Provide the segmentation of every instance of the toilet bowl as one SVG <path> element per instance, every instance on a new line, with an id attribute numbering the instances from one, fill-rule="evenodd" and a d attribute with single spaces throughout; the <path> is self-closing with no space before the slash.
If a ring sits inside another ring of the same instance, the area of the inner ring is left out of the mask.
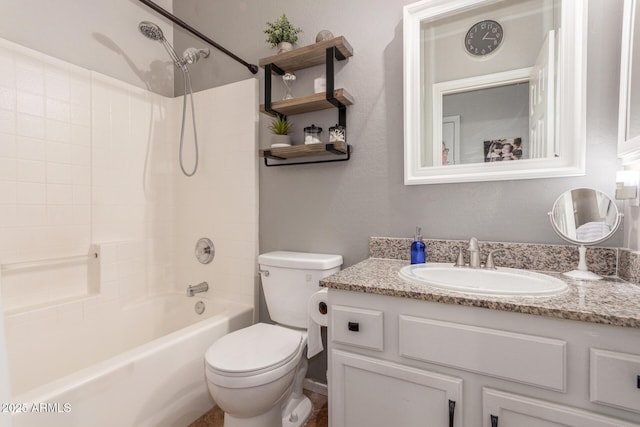
<path id="1" fill-rule="evenodd" d="M 224 336 L 212 344 L 205 354 L 207 386 L 215 402 L 224 412 L 224 427 L 302 427 L 313 410 L 311 402 L 303 393 L 303 384 L 308 365 L 306 356 L 307 332 L 307 303 L 311 295 L 319 289 L 319 280 L 339 270 L 342 263 L 342 256 L 279 251 L 260 255 L 259 260 L 263 288 L 269 313 L 275 324 L 258 323 Z"/>
<path id="2" fill-rule="evenodd" d="M 276 325 L 258 323 L 222 337 L 209 348 L 205 355 L 207 385 L 214 400 L 225 413 L 225 427 L 268 427 L 282 426 L 282 406 L 291 394 L 296 375 L 300 370 L 306 346 L 306 333 Z M 296 414 L 296 418 L 306 418 L 305 414 Z M 304 368 L 306 374 L 306 362 Z"/>

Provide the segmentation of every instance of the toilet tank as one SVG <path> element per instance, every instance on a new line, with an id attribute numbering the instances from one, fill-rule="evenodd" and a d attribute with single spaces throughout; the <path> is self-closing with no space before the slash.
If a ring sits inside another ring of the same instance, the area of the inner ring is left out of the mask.
<path id="1" fill-rule="evenodd" d="M 275 322 L 282 325 L 298 328 L 307 328 L 307 302 L 311 295 L 320 289 L 319 280 L 340 270 L 343 260 L 341 255 L 294 252 L 284 251 L 276 251 L 259 255 L 258 260 L 261 272 L 261 279 L 266 302 L 270 317 Z"/>

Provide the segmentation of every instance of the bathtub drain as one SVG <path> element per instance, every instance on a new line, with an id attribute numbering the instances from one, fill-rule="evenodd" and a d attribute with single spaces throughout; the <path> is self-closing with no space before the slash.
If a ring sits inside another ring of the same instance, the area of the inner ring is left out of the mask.
<path id="1" fill-rule="evenodd" d="M 204 312 L 206 307 L 204 302 L 200 300 L 201 301 L 196 302 L 195 307 L 195 312 L 200 315 Z"/>

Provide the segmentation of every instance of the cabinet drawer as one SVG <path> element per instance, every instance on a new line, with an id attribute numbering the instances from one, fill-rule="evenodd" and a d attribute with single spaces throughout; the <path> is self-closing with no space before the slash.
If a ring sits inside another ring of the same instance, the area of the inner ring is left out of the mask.
<path id="1" fill-rule="evenodd" d="M 640 355 L 623 353 L 591 348 L 590 353 L 590 400 L 593 402 L 616 407 L 635 412 L 640 414 Z"/>
<path id="2" fill-rule="evenodd" d="M 333 342 L 361 347 L 379 351 L 383 351 L 383 312 L 379 311 L 338 305 L 331 306 L 331 324 L 330 331 Z"/>
<path id="3" fill-rule="evenodd" d="M 466 325 L 421 318 L 405 315 L 399 315 L 399 351 L 401 356 L 409 358 L 448 366 L 559 391 L 565 391 L 566 363 L 566 341 Z"/>

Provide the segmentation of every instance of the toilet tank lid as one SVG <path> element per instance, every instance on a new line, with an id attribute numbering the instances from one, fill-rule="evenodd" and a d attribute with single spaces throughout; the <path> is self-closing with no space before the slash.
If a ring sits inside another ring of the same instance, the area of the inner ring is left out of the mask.
<path id="1" fill-rule="evenodd" d="M 342 265 L 343 259 L 342 255 L 295 252 L 286 251 L 274 251 L 259 255 L 258 261 L 260 265 L 266 266 L 317 270 L 328 270 Z"/>

